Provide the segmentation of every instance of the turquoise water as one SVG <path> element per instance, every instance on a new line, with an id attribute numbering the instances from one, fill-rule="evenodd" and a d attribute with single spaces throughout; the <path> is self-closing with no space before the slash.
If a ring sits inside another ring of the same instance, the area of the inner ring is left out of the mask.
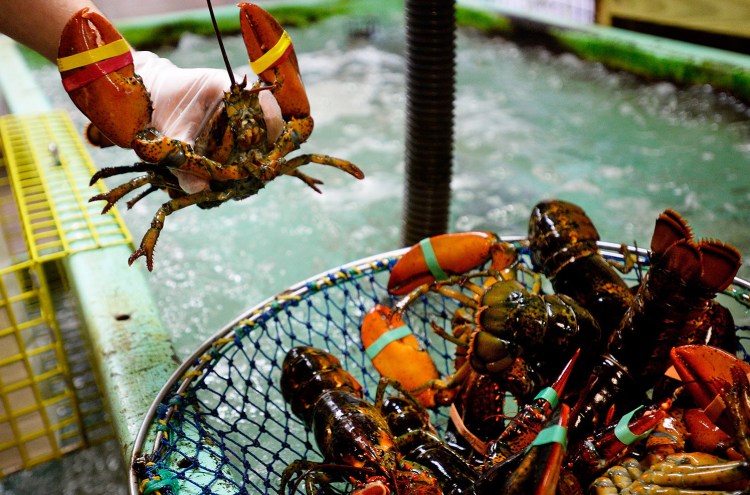
<path id="1" fill-rule="evenodd" d="M 682 89 L 668 83 L 650 83 L 568 56 L 459 31 L 457 43 L 457 86 L 454 172 L 450 230 L 484 229 L 507 235 L 524 234 L 530 209 L 541 199 L 555 197 L 577 202 L 587 210 L 605 240 L 648 246 L 655 217 L 667 207 L 683 213 L 698 237 L 714 237 L 736 245 L 746 256 L 750 255 L 750 175 L 750 110 L 732 98 L 705 87 Z M 291 29 L 317 128 L 301 151 L 332 154 L 356 162 L 368 176 L 360 182 L 336 170 L 310 164 L 305 171 L 325 182 L 320 196 L 295 179 L 281 177 L 253 198 L 208 210 L 189 208 L 169 217 L 157 247 L 155 268 L 149 279 L 165 323 L 173 335 L 178 354 L 185 357 L 238 314 L 292 284 L 351 260 L 398 247 L 402 208 L 405 87 L 403 26 L 369 19 L 331 20 L 302 32 Z M 177 48 L 161 52 L 179 65 L 223 67 L 214 40 L 186 36 Z M 164 196 L 155 193 L 122 215 L 138 241 Z M 99 166 L 131 163 L 136 157 L 131 151 L 92 150 Z M 235 68 L 247 63 L 239 37 L 225 39 Z M 347 32 L 367 26 L 370 37 L 348 37 Z M 55 76 L 47 82 L 50 94 L 60 90 Z M 58 104 L 70 106 L 62 93 Z M 747 266 L 740 275 L 750 277 Z"/>

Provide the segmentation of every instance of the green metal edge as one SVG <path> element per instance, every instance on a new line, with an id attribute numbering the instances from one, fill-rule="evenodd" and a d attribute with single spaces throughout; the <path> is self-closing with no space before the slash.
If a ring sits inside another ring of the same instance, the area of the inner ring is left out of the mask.
<path id="1" fill-rule="evenodd" d="M 126 261 L 132 250 L 129 245 L 115 245 L 107 247 L 74 253 L 66 261 L 67 273 L 86 327 L 87 335 L 92 342 L 94 367 L 100 379 L 116 435 L 126 463 L 130 462 L 132 446 L 145 416 L 155 397 L 179 364 L 168 333 L 160 320 L 159 313 L 141 266 L 129 267 Z M 0 89 L 3 99 L 9 101 L 9 110 L 18 115 L 51 111 L 50 102 L 32 78 L 16 43 L 0 36 L 0 57 L 4 64 L 0 77 Z"/>
<path id="2" fill-rule="evenodd" d="M 194 9 L 170 14 L 130 18 L 114 23 L 130 44 L 139 49 L 148 49 L 160 46 L 176 44 L 185 32 L 207 36 L 214 36 L 213 27 L 206 9 Z M 309 0 L 290 3 L 280 2 L 262 6 L 285 27 L 303 27 L 329 17 L 356 13 L 360 14 L 388 9 L 395 11 L 398 0 L 386 0 L 378 6 L 376 2 L 361 0 Z M 238 10 L 237 6 L 222 6 L 214 9 L 218 27 L 223 34 L 237 33 L 240 29 Z"/>
<path id="3" fill-rule="evenodd" d="M 489 11 L 474 7 L 476 1 L 464 0 L 463 5 L 457 9 L 457 24 L 474 28 L 490 35 L 498 35 L 524 43 L 540 44 L 554 50 L 569 52 L 589 61 L 599 62 L 613 70 L 623 70 L 648 80 L 669 81 L 681 86 L 710 85 L 717 90 L 726 92 L 745 102 L 750 102 L 750 57 L 746 55 L 684 42 L 603 26 L 568 23 L 542 16 L 532 16 L 525 12 L 516 12 L 511 10 Z"/>
<path id="4" fill-rule="evenodd" d="M 128 246 L 121 245 L 76 253 L 66 258 L 66 264 L 90 341 L 94 362 L 112 419 L 114 429 L 126 462 L 130 462 L 133 442 L 154 399 L 180 363 L 173 349 L 170 335 L 163 326 L 143 271 L 140 267 L 129 267 L 126 261 L 131 252 Z"/>

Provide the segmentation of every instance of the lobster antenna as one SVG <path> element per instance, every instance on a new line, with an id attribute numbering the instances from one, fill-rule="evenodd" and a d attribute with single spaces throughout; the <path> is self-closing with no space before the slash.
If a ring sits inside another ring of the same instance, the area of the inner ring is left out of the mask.
<path id="1" fill-rule="evenodd" d="M 207 3 L 211 18 L 213 26 L 224 62 L 227 69 L 231 84 L 232 87 L 236 86 L 236 82 L 228 58 L 223 42 L 217 23 L 212 6 L 211 0 L 207 0 Z"/>

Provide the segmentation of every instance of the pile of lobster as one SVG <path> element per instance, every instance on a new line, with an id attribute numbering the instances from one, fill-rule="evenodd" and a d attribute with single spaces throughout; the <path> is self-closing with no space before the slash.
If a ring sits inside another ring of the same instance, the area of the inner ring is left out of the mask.
<path id="1" fill-rule="evenodd" d="M 623 246 L 623 263 L 604 258 L 598 250 L 596 229 L 581 207 L 554 199 L 540 203 L 532 210 L 527 243 L 510 244 L 487 232 L 447 234 L 426 239 L 406 252 L 393 267 L 387 289 L 397 300 L 392 309 L 379 304 L 366 314 L 361 327 L 363 348 L 382 377 L 373 404 L 364 399 L 362 387 L 333 354 L 309 346 L 291 349 L 282 367 L 281 390 L 293 413 L 302 419 L 314 435 L 324 462 L 301 460 L 291 463 L 283 474 L 280 492 L 293 491 L 303 483 L 308 493 L 338 491 L 341 481 L 356 495 L 377 493 L 475 495 L 506 493 L 570 494 L 683 493 L 750 493 L 750 366 L 734 355 L 739 346 L 731 313 L 713 298 L 731 285 L 742 261 L 736 249 L 716 240 L 695 240 L 689 226 L 678 213 L 668 209 L 657 218 L 648 256 L 649 268 L 633 288 L 620 275 L 634 268 L 638 259 Z M 442 377 L 427 351 L 421 347 L 405 321 L 413 304 L 432 293 L 459 302 L 448 329 L 432 323 L 436 335 L 455 344 L 455 372 Z M 451 419 L 444 435 L 437 435 L 428 410 L 449 407 Z M 528 247 L 529 263 L 518 253 L 518 246 Z M 509 414 L 508 397 L 518 405 L 515 415 Z M 555 293 L 543 294 L 544 277 Z"/>

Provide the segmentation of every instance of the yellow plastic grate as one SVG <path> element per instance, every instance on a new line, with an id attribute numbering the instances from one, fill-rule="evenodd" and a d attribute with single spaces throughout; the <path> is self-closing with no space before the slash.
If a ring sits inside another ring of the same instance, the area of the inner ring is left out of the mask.
<path id="1" fill-rule="evenodd" d="M 88 182 L 95 169 L 74 126 L 64 111 L 33 115 L 7 115 L 0 117 L 0 477 L 61 456 L 70 451 L 102 439 L 91 433 L 92 418 L 100 420 L 104 413 L 100 397 L 95 403 L 81 394 L 83 389 L 81 375 L 71 373 L 62 332 L 68 340 L 71 326 L 78 333 L 80 325 L 71 320 L 67 290 L 61 265 L 65 257 L 77 252 L 118 244 L 131 244 L 130 235 L 116 210 L 100 215 L 100 206 L 87 203 L 89 197 L 103 190 L 90 187 Z M 92 404 L 99 407 L 99 411 L 92 410 Z M 80 341 L 79 333 L 72 338 Z"/>
<path id="2" fill-rule="evenodd" d="M 62 349 L 58 325 L 55 320 L 46 278 L 41 265 L 28 261 L 0 270 L 0 376 L 0 474 L 7 474 L 60 456 L 85 444 L 77 400 L 71 385 L 70 373 Z"/>
<path id="3" fill-rule="evenodd" d="M 99 212 L 102 206 L 88 203 L 88 198 L 105 190 L 103 184 L 96 189 L 88 185 L 90 178 L 96 170 L 67 113 L 60 111 L 28 116 L 7 115 L 0 118 L 0 131 L 10 183 L 17 203 L 30 259 L 41 262 L 85 250 L 117 244 L 131 244 L 130 235 L 117 211 L 114 209 L 103 215 Z"/>

